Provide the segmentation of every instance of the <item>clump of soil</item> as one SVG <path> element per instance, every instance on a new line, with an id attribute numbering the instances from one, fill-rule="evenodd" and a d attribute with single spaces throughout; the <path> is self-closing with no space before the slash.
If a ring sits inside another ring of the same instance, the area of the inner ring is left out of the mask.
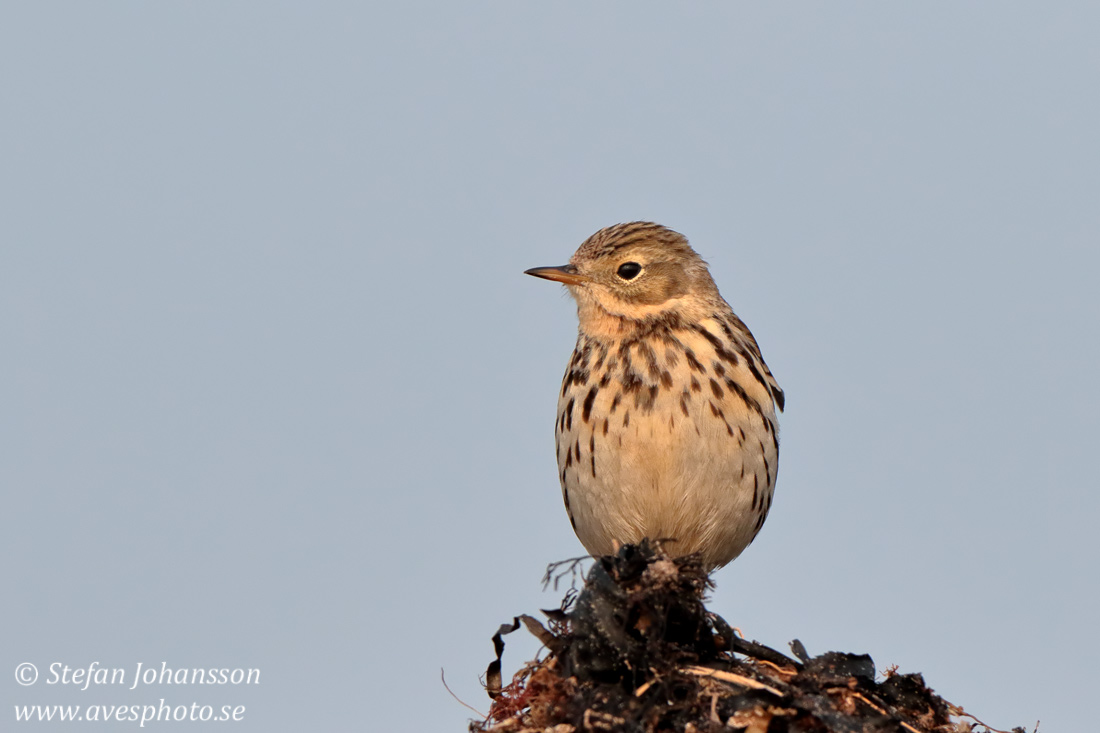
<path id="1" fill-rule="evenodd" d="M 797 640 L 790 644 L 795 658 L 742 638 L 720 617 L 707 611 L 702 600 L 710 581 L 696 557 L 671 558 L 653 543 L 624 546 L 616 556 L 596 558 L 579 593 L 571 589 L 559 609 L 546 612 L 548 628 L 530 616 L 520 616 L 492 637 L 498 654 L 487 671 L 487 687 L 493 702 L 487 719 L 470 723 L 471 733 L 573 733 L 594 731 L 631 733 L 745 731 L 749 733 L 955 733 L 992 730 L 929 690 L 920 674 L 898 674 L 892 670 L 876 682 L 876 667 L 869 655 L 831 652 L 810 658 Z M 518 629 L 521 623 L 543 642 L 549 653 L 523 667 L 507 686 L 502 686 L 500 661 L 504 646 L 502 636 Z"/>

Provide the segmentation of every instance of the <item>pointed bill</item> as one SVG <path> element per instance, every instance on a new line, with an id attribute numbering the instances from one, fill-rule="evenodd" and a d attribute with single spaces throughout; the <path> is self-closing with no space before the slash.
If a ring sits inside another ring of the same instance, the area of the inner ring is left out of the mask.
<path id="1" fill-rule="evenodd" d="M 572 265 L 566 265 L 562 266 L 540 267 L 525 270 L 525 274 L 562 283 L 568 285 L 578 285 L 590 282 L 590 278 L 577 272 L 576 268 Z"/>

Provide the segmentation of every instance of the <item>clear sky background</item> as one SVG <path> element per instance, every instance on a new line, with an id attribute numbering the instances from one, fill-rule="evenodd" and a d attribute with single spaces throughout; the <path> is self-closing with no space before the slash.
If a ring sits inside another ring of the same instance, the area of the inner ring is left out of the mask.
<path id="1" fill-rule="evenodd" d="M 575 307 L 558 286 L 521 275 L 527 267 L 563 263 L 592 231 L 623 220 L 652 219 L 684 233 L 709 263 L 720 290 L 753 331 L 787 395 L 777 496 L 765 530 L 738 561 L 718 573 L 712 608 L 765 644 L 870 653 L 880 670 L 895 663 L 993 725 L 1064 732 L 1092 729 L 1100 612 L 1097 465 L 1100 341 L 1100 7 L 1093 3 L 373 3 L 24 3 L 8 5 L 0 23 L 0 452 L 2 570 L 0 720 L 11 720 L 13 704 L 245 704 L 237 731 L 367 730 L 462 731 L 470 714 L 443 690 L 440 668 L 459 697 L 487 710 L 478 679 L 492 655 L 491 632 L 514 615 L 559 603 L 539 582 L 546 563 L 582 553 L 562 509 L 552 446 L 556 396 L 575 335 Z M 44 684 L 49 664 L 86 665 L 261 668 L 259 687 L 66 688 Z M 517 634 L 505 657 L 508 674 L 537 649 Z M 12 672 L 23 661 L 41 668 L 39 684 L 20 688 Z"/>

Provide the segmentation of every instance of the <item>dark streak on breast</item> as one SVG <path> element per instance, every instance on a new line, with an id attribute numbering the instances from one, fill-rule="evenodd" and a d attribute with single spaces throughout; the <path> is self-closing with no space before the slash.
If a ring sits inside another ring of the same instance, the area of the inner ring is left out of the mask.
<path id="1" fill-rule="evenodd" d="M 582 419 L 586 424 L 590 418 L 593 404 L 599 390 L 599 386 L 594 386 L 588 392 L 582 404 Z"/>
<path id="2" fill-rule="evenodd" d="M 763 443 L 758 440 L 761 453 L 761 457 L 763 461 L 766 473 L 766 477 L 768 485 L 772 485 L 772 475 L 770 466 Z"/>
<path id="3" fill-rule="evenodd" d="M 695 356 L 691 349 L 686 349 L 685 355 L 689 365 L 692 369 L 700 373 L 704 373 L 705 369 Z"/>
<path id="4" fill-rule="evenodd" d="M 590 457 L 591 473 L 594 478 L 596 475 L 595 452 L 595 447 L 594 443 L 595 439 L 594 432 L 590 438 Z"/>
<path id="5" fill-rule="evenodd" d="M 648 372 L 651 378 L 655 379 L 659 378 L 661 371 L 655 351 L 650 344 L 646 342 L 639 343 L 639 351 L 646 363 Z"/>
<path id="6" fill-rule="evenodd" d="M 652 384 L 644 394 L 635 394 L 635 406 L 646 412 L 652 411 L 657 397 L 659 393 L 659 387 Z"/>
<path id="7" fill-rule="evenodd" d="M 746 366 L 756 381 L 763 387 L 766 392 L 774 398 L 774 395 L 755 363 L 754 359 L 745 357 Z"/>
<path id="8" fill-rule="evenodd" d="M 709 404 L 713 415 L 723 421 L 728 433 L 731 437 L 734 435 L 733 430 L 729 423 L 724 416 L 724 412 L 711 401 Z"/>
<path id="9" fill-rule="evenodd" d="M 738 364 L 738 358 L 736 354 L 726 349 L 724 344 L 718 337 L 711 333 L 703 326 L 695 325 L 695 330 L 707 340 L 714 349 L 718 358 L 734 366 Z"/>
<path id="10" fill-rule="evenodd" d="M 726 384 L 730 391 L 735 394 L 754 412 L 759 416 L 764 423 L 769 423 L 760 404 L 755 399 L 748 395 L 742 387 L 734 380 L 727 378 Z"/>
<path id="11" fill-rule="evenodd" d="M 623 374 L 622 381 L 622 385 L 624 393 L 635 393 L 641 389 L 644 384 L 639 375 L 632 370 L 628 370 Z"/>

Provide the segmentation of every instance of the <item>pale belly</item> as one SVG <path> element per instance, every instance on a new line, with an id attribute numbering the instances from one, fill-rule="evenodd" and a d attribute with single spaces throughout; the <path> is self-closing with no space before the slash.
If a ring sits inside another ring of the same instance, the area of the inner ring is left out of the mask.
<path id="1" fill-rule="evenodd" d="M 639 387 L 631 392 L 607 383 L 592 395 L 592 385 L 570 385 L 561 396 L 556 434 L 559 471 L 566 505 L 578 537 L 590 554 L 614 553 L 616 544 L 635 543 L 646 537 L 659 540 L 676 556 L 700 551 L 707 566 L 718 567 L 734 559 L 756 536 L 770 507 L 778 459 L 773 423 L 733 390 L 711 385 L 704 373 L 701 378 Z"/>

